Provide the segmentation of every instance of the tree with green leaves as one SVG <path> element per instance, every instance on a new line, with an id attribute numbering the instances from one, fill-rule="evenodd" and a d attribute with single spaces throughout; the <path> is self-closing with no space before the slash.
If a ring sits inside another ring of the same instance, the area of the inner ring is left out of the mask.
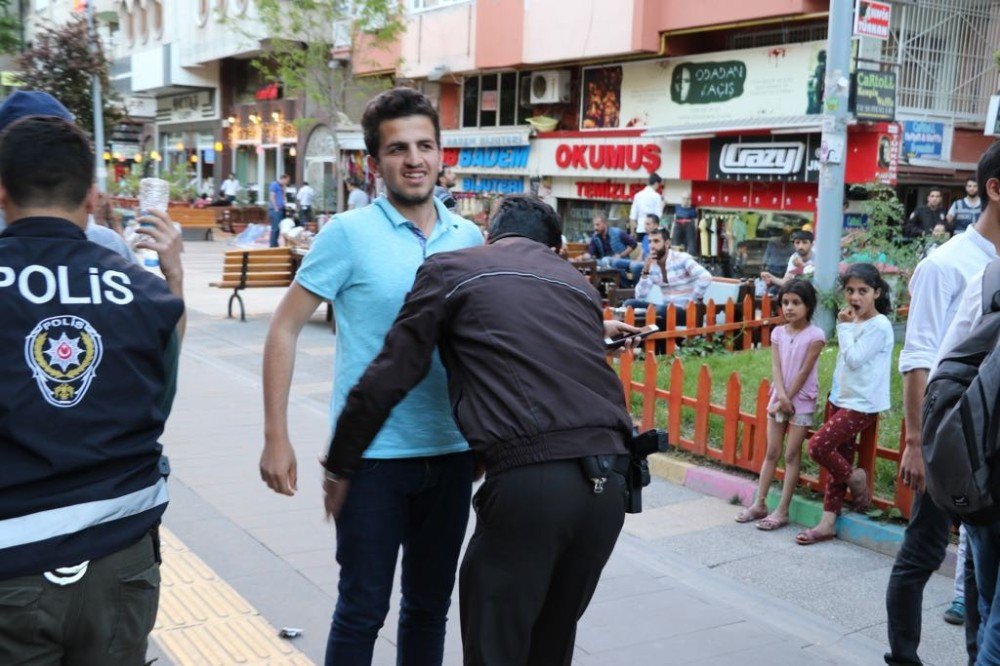
<path id="1" fill-rule="evenodd" d="M 0 54 L 10 54 L 15 53 L 22 47 L 22 24 L 20 13 L 19 0 L 0 0 Z"/>
<path id="2" fill-rule="evenodd" d="M 357 123 L 362 103 L 391 85 L 391 81 L 382 77 L 354 77 L 349 59 L 343 59 L 342 54 L 359 57 L 353 47 L 363 40 L 367 48 L 386 49 L 399 39 L 405 28 L 398 0 L 301 0 L 291 3 L 281 0 L 257 0 L 257 16 L 260 26 L 253 26 L 251 18 L 241 19 L 239 29 L 247 37 L 260 38 L 260 27 L 267 38 L 267 50 L 252 63 L 269 80 L 281 83 L 286 91 L 302 94 L 321 118 L 299 118 L 295 123 L 301 132 L 320 121 L 326 123 L 332 133 L 334 155 L 339 156 L 338 126 Z M 338 164 L 337 194 L 339 200 L 341 170 Z"/>
<path id="3" fill-rule="evenodd" d="M 62 26 L 43 26 L 34 37 L 32 48 L 22 53 L 17 60 L 20 69 L 19 78 L 24 88 L 49 92 L 75 115 L 77 123 L 86 131 L 93 133 L 92 75 L 99 75 L 103 88 L 104 119 L 105 127 L 110 127 L 119 122 L 124 116 L 118 95 L 109 84 L 109 63 L 99 39 L 95 49 L 91 50 L 88 26 L 84 17 L 78 15 Z"/>

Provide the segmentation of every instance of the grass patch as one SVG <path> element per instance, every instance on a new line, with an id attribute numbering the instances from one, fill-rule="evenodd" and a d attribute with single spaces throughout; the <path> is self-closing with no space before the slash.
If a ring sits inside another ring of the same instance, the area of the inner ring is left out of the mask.
<path id="1" fill-rule="evenodd" d="M 742 382 L 741 410 L 751 413 L 755 413 L 757 390 L 761 380 L 771 376 L 771 348 L 748 351 L 729 352 L 721 350 L 702 356 L 678 355 L 685 369 L 684 394 L 691 397 L 696 396 L 698 373 L 702 365 L 708 366 L 712 380 L 711 403 L 724 405 L 727 381 L 733 372 L 739 373 Z M 822 425 L 822 414 L 832 382 L 838 348 L 835 343 L 828 343 L 819 358 L 819 377 L 820 393 L 814 427 Z M 902 423 L 902 409 L 897 407 L 882 414 L 879 423 L 879 445 L 897 451 Z M 897 470 L 895 463 L 877 458 L 875 473 L 875 487 L 878 495 L 889 498 L 894 497 Z M 891 380 L 891 405 L 898 406 L 902 404 L 901 375 L 895 371 L 901 344 L 896 344 L 893 353 Z M 709 420 L 709 444 L 717 447 L 721 446 L 723 428 L 722 417 L 712 415 Z M 657 380 L 659 387 L 668 387 L 672 359 L 658 357 Z M 682 410 L 681 429 L 685 437 L 692 437 L 694 429 L 694 414 L 692 409 L 686 408 Z M 633 416 L 640 417 L 642 410 L 642 396 L 632 393 L 630 407 Z M 817 474 L 818 466 L 803 452 L 803 472 Z M 633 379 L 642 383 L 644 376 L 643 364 L 637 361 L 633 366 Z M 666 427 L 666 411 L 662 405 L 656 412 L 656 427 Z"/>

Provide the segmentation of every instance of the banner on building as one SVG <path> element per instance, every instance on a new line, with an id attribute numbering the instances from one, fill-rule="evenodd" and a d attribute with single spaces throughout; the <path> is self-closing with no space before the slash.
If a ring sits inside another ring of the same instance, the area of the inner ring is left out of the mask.
<path id="1" fill-rule="evenodd" d="M 944 148 L 946 127 L 944 123 L 921 121 L 903 121 L 902 126 L 903 137 L 902 146 L 902 155 L 907 161 L 915 158 L 924 159 L 942 159 L 944 155 Z"/>
<path id="2" fill-rule="evenodd" d="M 870 37 L 882 40 L 888 40 L 890 31 L 891 13 L 891 5 L 887 2 L 872 0 L 856 0 L 853 31 L 854 36 Z"/>
<path id="3" fill-rule="evenodd" d="M 850 106 L 858 120 L 875 121 L 891 121 L 895 119 L 896 90 L 896 73 L 867 70 L 858 70 L 853 74 L 850 101 Z"/>
<path id="4" fill-rule="evenodd" d="M 709 146 L 709 180 L 808 182 L 817 182 L 820 165 L 817 153 L 820 143 L 820 134 L 790 134 L 786 135 L 758 135 L 743 137 L 718 137 L 711 140 Z"/>
<path id="5" fill-rule="evenodd" d="M 990 97 L 990 102 L 988 107 L 987 118 L 984 127 L 984 135 L 1000 136 L 1000 95 L 994 95 Z"/>
<path id="6" fill-rule="evenodd" d="M 826 60 L 825 42 L 810 42 L 715 53 L 702 54 L 669 59 L 584 68 L 581 108 L 581 130 L 691 125 L 709 122 L 723 123 L 753 118 L 758 120 L 770 117 L 816 115 L 821 114 Z"/>
<path id="7" fill-rule="evenodd" d="M 203 90 L 157 98 L 156 120 L 160 123 L 189 122 L 219 119 L 215 103 L 215 90 Z"/>

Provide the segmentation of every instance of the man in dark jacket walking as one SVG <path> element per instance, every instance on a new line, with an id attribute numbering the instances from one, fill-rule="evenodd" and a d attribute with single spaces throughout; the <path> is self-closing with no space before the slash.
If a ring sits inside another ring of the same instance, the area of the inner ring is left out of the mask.
<path id="1" fill-rule="evenodd" d="M 326 462 L 326 510 L 335 517 L 344 502 L 350 502 L 350 477 L 364 473 L 360 457 L 394 407 L 425 374 L 438 347 L 449 376 L 449 390 L 455 420 L 485 467 L 486 479 L 474 500 L 478 522 L 460 572 L 461 621 L 466 664 L 570 664 L 577 622 L 585 611 L 624 522 L 626 481 L 620 473 L 611 473 L 603 490 L 588 480 L 581 459 L 601 455 L 617 456 L 619 470 L 627 463 L 625 443 L 632 427 L 619 380 L 606 363 L 602 337 L 637 332 L 620 322 L 603 322 L 599 295 L 573 266 L 552 251 L 561 245 L 561 221 L 550 207 L 530 197 L 509 197 L 502 202 L 490 225 L 490 245 L 431 256 L 419 269 L 412 289 L 379 354 L 350 393 L 340 414 Z"/>

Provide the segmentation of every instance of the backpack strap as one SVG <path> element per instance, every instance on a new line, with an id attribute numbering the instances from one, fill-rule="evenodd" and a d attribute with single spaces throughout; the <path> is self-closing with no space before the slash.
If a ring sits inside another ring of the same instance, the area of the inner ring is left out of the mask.
<path id="1" fill-rule="evenodd" d="M 988 265 L 983 273 L 982 284 L 982 314 L 985 315 L 994 312 L 1000 311 L 1000 279 L 1000 259 L 994 259 Z"/>

